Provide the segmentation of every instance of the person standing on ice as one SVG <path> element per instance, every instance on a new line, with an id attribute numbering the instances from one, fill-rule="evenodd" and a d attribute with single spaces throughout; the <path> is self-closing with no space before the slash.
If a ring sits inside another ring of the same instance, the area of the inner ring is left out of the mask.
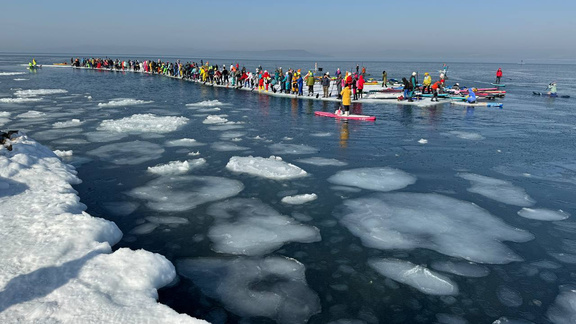
<path id="1" fill-rule="evenodd" d="M 341 99 L 341 95 L 340 94 L 342 90 L 344 81 L 341 74 L 338 74 L 335 81 L 336 83 L 337 89 L 338 99 Z"/>
<path id="2" fill-rule="evenodd" d="M 425 76 L 422 85 L 423 86 L 422 91 L 423 94 L 428 93 L 432 92 L 431 91 L 430 86 L 431 88 L 432 81 L 431 77 L 427 71 L 425 74 Z"/>
<path id="3" fill-rule="evenodd" d="M 303 95 L 303 88 L 304 82 L 302 77 L 300 73 L 298 73 L 297 86 L 298 84 L 298 95 L 301 96 Z"/>
<path id="4" fill-rule="evenodd" d="M 329 94 L 330 93 L 328 93 L 331 81 L 329 74 L 329 72 L 326 72 L 322 79 L 321 83 L 323 88 L 323 98 L 328 98 Z"/>
<path id="5" fill-rule="evenodd" d="M 382 73 L 382 86 L 383 88 L 387 88 L 387 72 L 384 70 Z"/>
<path id="6" fill-rule="evenodd" d="M 413 90 L 412 83 L 408 81 L 404 76 L 402 79 L 404 85 L 403 94 L 404 99 L 406 99 L 410 102 L 412 102 L 412 92 Z"/>
<path id="7" fill-rule="evenodd" d="M 412 72 L 411 79 L 410 77 L 410 82 L 412 85 L 413 92 L 414 91 L 418 89 L 418 85 L 417 74 L 416 72 Z"/>
<path id="8" fill-rule="evenodd" d="M 365 81 L 364 82 L 364 77 L 362 73 L 358 78 L 357 84 L 358 92 L 358 98 L 361 99 L 362 99 L 363 90 Z"/>
<path id="9" fill-rule="evenodd" d="M 348 117 L 351 103 L 351 91 L 348 85 L 340 92 L 340 95 L 342 99 L 342 105 L 344 108 L 344 115 Z"/>
<path id="10" fill-rule="evenodd" d="M 503 75 L 502 69 L 500 68 L 499 67 L 496 73 L 496 79 L 495 83 L 498 84 L 500 84 L 502 75 Z"/>
<path id="11" fill-rule="evenodd" d="M 433 95 L 433 98 L 430 100 L 433 101 L 438 102 L 438 93 L 440 86 L 441 88 L 441 83 L 440 81 L 436 81 L 431 87 Z"/>
<path id="12" fill-rule="evenodd" d="M 315 78 L 312 72 L 310 71 L 309 71 L 306 77 L 306 84 L 308 87 L 308 95 L 311 96 L 314 94 L 314 90 Z"/>

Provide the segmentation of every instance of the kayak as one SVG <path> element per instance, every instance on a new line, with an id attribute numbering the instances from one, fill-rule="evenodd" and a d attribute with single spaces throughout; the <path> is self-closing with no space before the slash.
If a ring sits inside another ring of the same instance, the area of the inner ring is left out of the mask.
<path id="1" fill-rule="evenodd" d="M 545 96 L 547 96 L 553 98 L 557 97 L 562 98 L 570 98 L 570 96 L 568 95 L 549 94 L 547 93 L 533 92 L 534 95 Z"/>
<path id="2" fill-rule="evenodd" d="M 363 115 L 351 114 L 347 116 L 346 116 L 342 114 L 337 114 L 328 112 L 316 111 L 314 115 L 321 116 L 335 118 L 341 119 L 360 120 L 374 121 L 376 118 L 375 116 Z"/>
<path id="3" fill-rule="evenodd" d="M 503 107 L 503 103 L 496 103 L 482 102 L 470 103 L 463 101 L 452 101 L 451 104 L 456 105 L 472 107 L 496 107 L 501 108 Z"/>

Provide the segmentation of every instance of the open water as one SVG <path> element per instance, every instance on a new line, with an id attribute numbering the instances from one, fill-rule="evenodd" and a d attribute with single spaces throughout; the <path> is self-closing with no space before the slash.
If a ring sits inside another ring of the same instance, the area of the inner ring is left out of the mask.
<path id="1" fill-rule="evenodd" d="M 496 64 L 449 63 L 449 84 L 457 82 L 465 86 L 488 87 L 498 67 L 503 67 L 506 95 L 503 109 L 442 105 L 427 109 L 396 104 L 353 104 L 354 112 L 377 116 L 376 122 L 344 121 L 314 116 L 314 110 L 334 111 L 336 103 L 272 97 L 252 92 L 212 87 L 154 75 L 48 67 L 30 72 L 24 66 L 32 57 L 3 54 L 0 58 L 0 129 L 19 129 L 53 150 L 74 152 L 63 159 L 76 166 L 83 183 L 75 187 L 89 214 L 114 221 L 126 235 L 116 248 L 144 249 L 162 254 L 176 264 L 181 280 L 159 291 L 159 300 L 178 311 L 216 323 L 491 323 L 499 319 L 504 323 L 569 323 L 575 316 L 576 237 L 575 164 L 576 97 L 567 99 L 533 96 L 532 91 L 543 92 L 550 81 L 557 81 L 560 94 L 575 94 L 574 65 Z M 225 168 L 233 156 L 269 158 L 272 154 L 303 169 L 308 176 L 281 181 Z M 390 79 L 408 77 L 412 71 L 437 73 L 443 63 L 393 62 L 359 62 L 377 79 L 385 69 Z M 313 69 L 314 61 L 270 61 L 240 61 L 250 70 L 259 65 L 270 71 L 276 67 Z M 183 174 L 150 172 L 147 167 L 200 158 Z M 40 93 L 25 102 L 10 102 L 18 90 L 61 89 L 62 93 Z M 318 199 L 294 206 L 280 201 L 284 196 L 316 194 Z M 317 62 L 325 71 L 351 70 L 357 62 Z M 43 65 L 68 61 L 69 57 L 35 57 Z M 159 119 L 155 117 L 188 117 L 183 126 L 170 128 L 177 119 Z M 208 115 L 221 115 L 228 123 L 209 123 Z M 138 120 L 126 118 L 141 114 L 149 114 Z M 5 72 L 25 72 L 11 76 Z"/>

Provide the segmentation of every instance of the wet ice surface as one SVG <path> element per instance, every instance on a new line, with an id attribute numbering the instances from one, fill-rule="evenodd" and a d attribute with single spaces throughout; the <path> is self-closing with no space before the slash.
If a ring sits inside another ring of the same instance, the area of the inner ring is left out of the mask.
<path id="1" fill-rule="evenodd" d="M 446 276 L 439 274 L 424 267 L 405 261 L 390 259 L 374 259 L 369 261 L 370 266 L 379 273 L 394 280 L 411 286 L 426 294 L 437 295 L 458 295 L 458 288 L 456 284 Z"/>
<path id="2" fill-rule="evenodd" d="M 341 223 L 355 235 L 359 237 L 365 246 L 381 249 L 409 249 L 421 248 L 430 249 L 449 256 L 458 257 L 471 261 L 483 263 L 506 263 L 523 260 L 505 245 L 502 241 L 525 242 L 533 239 L 533 235 L 525 231 L 511 227 L 489 213 L 475 205 L 437 194 L 395 193 L 397 194 L 378 194 L 366 197 L 344 201 L 339 217 Z"/>
<path id="3" fill-rule="evenodd" d="M 561 210 L 555 211 L 546 209 L 542 209 L 522 208 L 518 213 L 521 217 L 532 219 L 546 221 L 557 221 L 566 219 L 571 216 Z"/>
<path id="4" fill-rule="evenodd" d="M 236 172 L 245 173 L 265 178 L 277 180 L 285 180 L 303 177 L 307 176 L 308 173 L 302 169 L 292 164 L 283 161 L 280 157 L 272 156 L 268 158 L 247 156 L 249 157 L 245 157 L 233 156 L 229 161 L 226 166 L 228 169 Z"/>
<path id="5" fill-rule="evenodd" d="M 134 133 L 165 133 L 172 132 L 176 130 L 187 123 L 189 119 L 184 117 L 161 117 L 151 114 L 138 114 L 117 120 L 103 120 L 97 130 L 104 131 Z"/>
<path id="6" fill-rule="evenodd" d="M 107 161 L 120 165 L 135 165 L 154 160 L 162 156 L 164 149 L 160 145 L 144 141 L 134 141 L 132 142 L 128 142 L 105 145 L 86 153 L 103 160 Z"/>
<path id="7" fill-rule="evenodd" d="M 295 205 L 303 204 L 317 199 L 317 195 L 313 193 L 314 194 L 305 194 L 290 196 L 283 197 L 281 200 L 283 203 Z"/>
<path id="8" fill-rule="evenodd" d="M 281 257 L 268 257 L 263 259 L 235 258 L 209 258 L 185 259 L 177 261 L 177 268 L 180 274 L 190 279 L 207 295 L 220 301 L 235 313 L 242 317 L 250 317 L 263 316 L 274 320 L 278 323 L 306 323 L 311 316 L 320 311 L 320 305 L 318 297 L 315 292 L 308 287 L 305 276 L 305 266 L 295 260 Z"/>
<path id="9" fill-rule="evenodd" d="M 512 205 L 524 207 L 532 206 L 535 203 L 533 199 L 529 197 L 523 189 L 515 186 L 509 182 L 502 180 L 474 174 L 467 173 L 458 174 L 459 176 L 471 182 L 473 186 L 467 190 L 473 192 L 494 200 Z"/>
<path id="10" fill-rule="evenodd" d="M 574 321 L 576 318 L 576 286 L 572 285 L 566 285 L 560 287 L 560 293 L 556 298 L 554 304 L 548 309 L 547 314 L 550 319 L 553 323 L 564 324 L 574 323 Z"/>
<path id="11" fill-rule="evenodd" d="M 216 252 L 254 256 L 267 254 L 290 242 L 309 243 L 319 241 L 321 237 L 317 228 L 304 225 L 289 217 L 282 215 L 269 206 L 256 199 L 235 199 L 211 205 L 206 213 L 216 218 L 215 226 L 211 227 L 208 235 L 214 244 L 213 248 Z"/>
<path id="12" fill-rule="evenodd" d="M 186 173 L 192 169 L 199 167 L 205 164 L 206 160 L 202 158 L 194 160 L 186 161 L 172 161 L 168 163 L 164 164 L 160 164 L 152 167 L 148 167 L 149 172 L 161 175 L 178 174 Z"/>
<path id="13" fill-rule="evenodd" d="M 380 191 L 390 191 L 400 189 L 416 182 L 416 178 L 403 171 L 391 168 L 366 168 L 341 171 L 327 179 L 332 183 L 339 185 L 358 187 L 364 189 Z"/>
<path id="14" fill-rule="evenodd" d="M 318 157 L 312 157 L 310 158 L 298 159 L 297 162 L 314 165 L 319 166 L 345 166 L 348 164 L 345 162 L 343 162 L 336 159 L 330 159 Z"/>
<path id="15" fill-rule="evenodd" d="M 154 101 L 148 101 L 136 99 L 125 99 L 119 98 L 121 99 L 115 99 L 105 103 L 99 103 L 98 106 L 101 107 L 115 107 L 126 106 L 139 105 L 151 103 Z"/>
<path id="16" fill-rule="evenodd" d="M 243 184 L 238 181 L 226 178 L 207 176 L 164 176 L 149 182 L 144 186 L 135 188 L 128 192 L 129 195 L 146 201 L 149 208 L 159 211 L 182 211 L 192 209 L 199 205 L 209 202 L 231 197 L 236 195 L 244 189 Z"/>

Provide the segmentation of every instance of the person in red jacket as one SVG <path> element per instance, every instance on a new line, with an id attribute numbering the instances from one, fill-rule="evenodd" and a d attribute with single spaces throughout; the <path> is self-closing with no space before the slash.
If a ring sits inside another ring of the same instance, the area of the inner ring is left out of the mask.
<path id="1" fill-rule="evenodd" d="M 436 81 L 431 87 L 433 94 L 433 98 L 430 100 L 438 102 L 438 95 L 439 89 L 440 89 L 442 85 L 441 81 Z"/>
<path id="2" fill-rule="evenodd" d="M 362 95 L 365 81 L 364 82 L 364 78 L 362 74 L 359 75 L 357 83 L 358 92 L 358 96 L 361 100 L 362 99 Z"/>
<path id="3" fill-rule="evenodd" d="M 345 79 L 345 86 L 348 86 L 350 89 L 352 86 L 353 80 L 352 75 L 349 71 Z"/>
<path id="4" fill-rule="evenodd" d="M 502 74 L 502 69 L 500 68 L 499 67 L 496 73 L 496 79 L 495 83 L 498 84 L 500 84 L 501 79 L 503 72 Z"/>

